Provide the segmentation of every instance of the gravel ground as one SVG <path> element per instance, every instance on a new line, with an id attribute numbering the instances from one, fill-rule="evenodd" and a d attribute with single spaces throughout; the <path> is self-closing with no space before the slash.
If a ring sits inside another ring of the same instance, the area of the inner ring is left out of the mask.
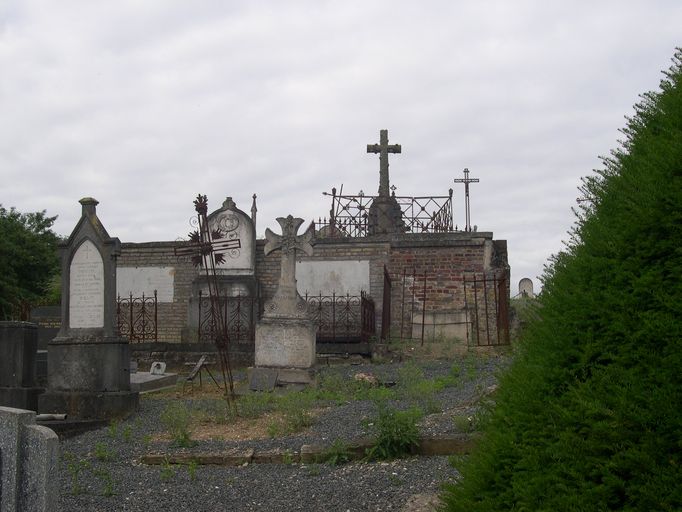
<path id="1" fill-rule="evenodd" d="M 251 464 L 240 467 L 198 466 L 192 476 L 188 467 L 175 466 L 168 468 L 141 464 L 138 457 L 149 452 L 204 452 L 235 447 L 250 447 L 262 450 L 277 448 L 298 450 L 302 444 L 326 444 L 338 439 L 350 440 L 370 434 L 367 423 L 377 410 L 372 401 L 357 401 L 324 409 L 311 428 L 299 434 L 273 439 L 242 441 L 199 441 L 190 450 L 173 448 L 160 441 L 150 441 L 148 436 L 163 432 L 159 419 L 160 413 L 171 399 L 142 397 L 138 413 L 117 426 L 115 433 L 108 427 L 61 441 L 60 511 L 141 511 L 157 510 L 180 511 L 274 511 L 307 510 L 341 511 L 430 510 L 430 506 L 412 504 L 432 502 L 442 483 L 457 478 L 457 471 L 449 465 L 446 457 L 415 457 L 386 462 L 367 463 L 356 462 L 340 466 L 321 464 Z M 477 399 L 495 384 L 497 370 L 506 365 L 506 359 L 493 357 L 483 360 L 455 362 L 461 367 L 460 385 L 446 388 L 435 396 L 444 412 L 426 416 L 420 424 L 421 434 L 441 434 L 458 432 L 452 415 L 473 415 Z M 401 364 L 363 365 L 324 367 L 320 373 L 340 372 L 350 378 L 357 373 L 371 373 L 383 381 L 396 381 Z M 421 364 L 426 377 L 445 375 L 451 370 L 452 362 L 435 361 Z M 99 460 L 95 455 L 96 451 L 110 453 L 110 460 Z M 76 495 L 73 491 L 74 473 L 81 490 Z"/>

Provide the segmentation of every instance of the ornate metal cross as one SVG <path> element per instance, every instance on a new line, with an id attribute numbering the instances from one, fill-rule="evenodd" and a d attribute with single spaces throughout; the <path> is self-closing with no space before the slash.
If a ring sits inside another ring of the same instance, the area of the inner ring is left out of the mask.
<path id="1" fill-rule="evenodd" d="M 380 160 L 380 175 L 379 196 L 384 197 L 389 197 L 389 168 L 388 153 L 401 153 L 401 145 L 397 144 L 389 145 L 388 140 L 388 130 L 380 130 L 380 144 L 367 144 L 367 153 L 378 153 Z"/>
<path id="2" fill-rule="evenodd" d="M 464 179 L 454 179 L 455 183 L 465 183 L 465 231 L 471 231 L 470 214 L 469 183 L 478 183 L 480 180 L 477 178 L 469 178 L 469 171 L 466 167 L 463 172 L 464 172 Z"/>
<path id="3" fill-rule="evenodd" d="M 295 273 L 295 266 L 296 262 L 295 255 L 296 251 L 301 251 L 310 256 L 313 252 L 313 248 L 311 242 L 313 238 L 313 230 L 309 229 L 300 236 L 295 235 L 304 220 L 300 218 L 294 218 L 291 214 L 285 218 L 281 217 L 276 219 L 280 225 L 282 230 L 282 236 L 276 234 L 267 228 L 265 234 L 267 240 L 264 250 L 266 256 L 276 250 L 281 249 L 282 253 L 281 262 L 281 272 L 279 286 L 276 295 L 279 299 L 296 301 L 297 295 Z"/>

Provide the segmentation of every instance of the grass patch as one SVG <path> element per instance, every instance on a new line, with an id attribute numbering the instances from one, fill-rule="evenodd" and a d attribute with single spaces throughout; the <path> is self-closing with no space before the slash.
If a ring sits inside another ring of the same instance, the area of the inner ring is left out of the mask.
<path id="1" fill-rule="evenodd" d="M 417 408 L 413 408 L 406 410 L 400 410 L 388 407 L 381 407 L 378 415 L 374 422 L 374 428 L 377 436 L 375 444 L 366 451 L 367 460 L 388 460 L 398 458 L 409 454 L 412 448 L 417 445 L 419 437 L 418 421 L 423 417 L 423 412 Z"/>

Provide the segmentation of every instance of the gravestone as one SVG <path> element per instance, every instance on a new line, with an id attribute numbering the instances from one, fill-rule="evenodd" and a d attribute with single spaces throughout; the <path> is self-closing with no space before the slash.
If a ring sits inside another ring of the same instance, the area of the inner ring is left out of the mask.
<path id="1" fill-rule="evenodd" d="M 37 353 L 37 327 L 34 323 L 22 322 L 0 322 L 0 406 L 4 406 L 37 411 L 38 405 L 38 396 L 45 390 L 37 385 L 36 369 Z"/>
<path id="2" fill-rule="evenodd" d="M 282 235 L 277 235 L 267 228 L 266 233 L 267 242 L 264 249 L 265 255 L 281 250 L 281 272 L 277 290 L 274 295 L 265 305 L 262 318 L 256 327 L 255 352 L 255 373 L 258 374 L 258 368 L 278 368 L 278 383 L 307 381 L 311 380 L 311 369 L 315 361 L 315 327 L 308 314 L 306 303 L 297 291 L 296 280 L 296 252 L 301 251 L 308 255 L 312 255 L 312 245 L 313 231 L 310 229 L 300 236 L 295 235 L 304 220 L 290 215 L 285 218 L 281 217 L 277 219 L 282 229 Z M 254 377 L 249 380 L 255 385 Z M 287 375 L 287 380 L 283 380 L 283 375 Z"/>
<path id="3" fill-rule="evenodd" d="M 58 475 L 59 443 L 57 435 L 47 427 L 36 425 L 36 415 L 33 411 L 4 407 L 0 407 L 0 512 L 45 512 L 57 510 L 59 501 L 59 479 Z"/>
<path id="4" fill-rule="evenodd" d="M 116 322 L 116 259 L 120 251 L 120 240 L 109 236 L 96 214 L 97 200 L 90 198 L 80 199 L 83 214 L 67 241 L 60 244 L 62 291 L 61 307 L 62 318 L 60 332 L 48 345 L 48 389 L 39 399 L 40 413 L 66 413 L 72 419 L 103 419 L 126 416 L 136 408 L 139 394 L 130 392 L 130 354 L 128 341 L 117 334 Z"/>
<path id="5" fill-rule="evenodd" d="M 524 278 L 519 281 L 519 295 L 523 297 L 534 298 L 535 296 L 533 289 L 533 283 L 531 279 L 527 278 Z"/>

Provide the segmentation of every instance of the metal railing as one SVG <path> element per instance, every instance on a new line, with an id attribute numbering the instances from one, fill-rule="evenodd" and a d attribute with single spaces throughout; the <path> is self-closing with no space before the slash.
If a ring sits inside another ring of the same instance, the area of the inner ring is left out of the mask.
<path id="1" fill-rule="evenodd" d="M 126 337 L 132 342 L 158 341 L 158 309 L 157 292 L 155 289 L 153 297 L 143 295 L 140 297 L 133 297 L 132 293 L 127 297 L 117 297 L 117 326 L 119 335 Z"/>
<path id="2" fill-rule="evenodd" d="M 317 342 L 323 343 L 368 342 L 371 337 L 375 335 L 375 313 L 374 302 L 362 291 L 360 295 L 337 295 L 333 293 L 329 295 L 310 295 L 306 293 L 304 298 L 308 306 L 308 311 L 317 329 Z"/>
<path id="3" fill-rule="evenodd" d="M 217 302 L 219 313 L 225 321 L 229 340 L 240 343 L 249 343 L 255 341 L 255 322 L 259 308 L 259 300 L 255 297 L 238 295 L 234 296 L 219 295 Z M 216 332 L 216 317 L 212 313 L 212 303 L 209 296 L 200 290 L 198 304 L 199 319 L 197 336 L 199 341 L 209 342 L 214 340 Z"/>
<path id="4" fill-rule="evenodd" d="M 369 196 L 361 193 L 357 195 L 344 195 L 333 188 L 331 194 L 324 192 L 333 199 L 329 218 L 320 218 L 314 223 L 318 237 L 324 238 L 359 237 L 365 237 L 371 234 L 369 211 L 374 201 L 378 196 Z M 452 188 L 447 196 L 391 196 L 397 201 L 402 213 L 402 220 L 406 232 L 419 233 L 427 233 L 450 232 L 455 231 L 452 212 Z"/>

